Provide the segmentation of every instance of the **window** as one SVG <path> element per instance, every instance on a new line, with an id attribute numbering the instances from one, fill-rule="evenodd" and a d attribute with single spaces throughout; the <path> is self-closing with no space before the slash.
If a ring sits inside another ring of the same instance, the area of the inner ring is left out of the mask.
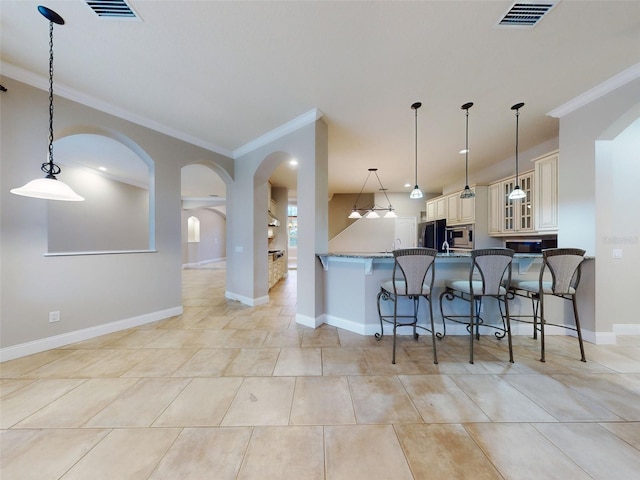
<path id="1" fill-rule="evenodd" d="M 297 247 L 297 205 L 290 204 L 288 207 L 288 214 L 287 225 L 288 231 L 289 247 Z"/>
<path id="2" fill-rule="evenodd" d="M 200 242 L 200 223 L 199 219 L 194 216 L 190 216 L 187 221 L 188 225 L 188 243 L 195 243 Z"/>

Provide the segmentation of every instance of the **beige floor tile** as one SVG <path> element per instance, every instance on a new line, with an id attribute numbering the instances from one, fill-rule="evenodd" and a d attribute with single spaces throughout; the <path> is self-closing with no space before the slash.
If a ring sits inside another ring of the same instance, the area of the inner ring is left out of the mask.
<path id="1" fill-rule="evenodd" d="M 225 327 L 225 329 L 244 330 L 251 330 L 255 329 L 262 317 L 256 316 L 237 316 L 233 317 Z"/>
<path id="2" fill-rule="evenodd" d="M 432 425 L 409 424 L 407 425 L 396 425 L 395 429 L 414 476 L 417 479 L 446 480 L 464 479 L 483 480 L 499 480 L 503 478 L 462 426 L 458 424 Z"/>
<path id="3" fill-rule="evenodd" d="M 88 380 L 77 379 L 44 379 L 35 381 L 29 385 L 4 397 L 0 401 L 0 428 L 4 429 L 11 427 L 72 390 Z"/>
<path id="4" fill-rule="evenodd" d="M 396 376 L 350 376 L 348 379 L 350 387 L 356 418 L 358 424 L 384 424 L 407 423 L 422 423 L 422 419 L 410 399 L 402 384 Z"/>
<path id="5" fill-rule="evenodd" d="M 179 368 L 173 374 L 174 377 L 215 377 L 222 376 L 224 371 L 231 362 L 239 353 L 241 349 L 223 348 L 216 349 L 202 349 L 198 351 Z"/>
<path id="6" fill-rule="evenodd" d="M 396 363 L 392 364 L 392 355 L 389 349 L 373 347 L 363 347 L 362 351 L 370 372 L 377 375 L 412 374 L 417 374 L 422 373 L 420 369 L 407 354 L 403 348 L 398 347 L 396 353 Z"/>
<path id="7" fill-rule="evenodd" d="M 322 354 L 320 348 L 282 348 L 273 372 L 273 376 L 289 376 L 322 375 Z"/>
<path id="8" fill-rule="evenodd" d="M 108 350 L 71 350 L 70 354 L 58 359 L 30 372 L 26 376 L 29 378 L 69 378 L 88 377 L 83 372 L 89 366 L 95 363 L 105 360 L 112 353 Z"/>
<path id="9" fill-rule="evenodd" d="M 143 360 L 121 376 L 126 377 L 160 377 L 171 376 L 191 358 L 196 353 L 196 349 L 151 349 L 149 355 Z"/>
<path id="10" fill-rule="evenodd" d="M 356 422 L 348 381 L 345 377 L 297 377 L 293 400 L 290 423 L 294 425 L 330 425 L 355 424 Z"/>
<path id="11" fill-rule="evenodd" d="M 599 424 L 635 448 L 640 451 L 640 422 L 628 422 L 626 423 L 605 423 Z"/>
<path id="12" fill-rule="evenodd" d="M 595 479 L 608 480 L 626 480 L 636 477 L 640 472 L 640 451 L 630 445 L 612 433 L 597 424 L 566 424 L 539 424 L 533 426 L 539 431 L 565 454 Z M 597 443 L 592 441 L 596 438 L 598 439 Z"/>
<path id="13" fill-rule="evenodd" d="M 256 326 L 257 329 L 276 330 L 286 329 L 290 328 L 291 324 L 293 320 L 291 315 L 280 315 L 276 316 L 268 315 L 264 315 L 260 320 Z"/>
<path id="14" fill-rule="evenodd" d="M 409 480 L 414 478 L 403 453 L 392 425 L 360 425 L 356 426 L 325 426 L 325 454 L 326 478 L 333 480 Z"/>
<path id="15" fill-rule="evenodd" d="M 152 349 L 177 349 L 193 345 L 193 344 L 201 333 L 195 330 L 167 330 L 165 334 L 149 342 L 145 346 L 145 348 Z"/>
<path id="16" fill-rule="evenodd" d="M 118 377 L 130 370 L 132 366 L 136 365 L 147 358 L 151 354 L 151 350 L 141 349 L 122 349 L 114 350 L 106 349 L 104 351 L 110 354 L 99 361 L 88 365 L 84 368 L 79 376 L 96 378 L 99 377 Z"/>
<path id="17" fill-rule="evenodd" d="M 555 418 L 508 383 L 497 376 L 491 375 L 457 375 L 451 377 L 455 382 L 482 410 L 493 422 L 556 422 Z"/>
<path id="18" fill-rule="evenodd" d="M 42 480 L 62 478 L 65 472 L 75 464 L 106 436 L 108 430 L 90 429 L 47 429 L 43 430 L 4 430 L 0 432 L 0 442 L 2 454 L 2 462 L 0 462 L 0 477 L 4 480 Z"/>
<path id="19" fill-rule="evenodd" d="M 295 382 L 295 378 L 287 377 L 251 377 L 245 379 L 221 424 L 225 426 L 283 425 L 288 425 Z"/>
<path id="20" fill-rule="evenodd" d="M 72 350 L 56 349 L 5 362 L 0 363 L 0 377 L 5 378 L 15 378 L 23 376 L 29 376 L 29 373 L 43 366 L 63 358 L 71 354 Z"/>
<path id="21" fill-rule="evenodd" d="M 531 479 L 558 479 L 587 480 L 591 478 L 577 465 L 550 442 L 531 425 L 526 423 L 477 423 L 464 425 L 466 429 L 491 461 L 505 478 L 510 480 Z"/>
<path id="22" fill-rule="evenodd" d="M 126 335 L 116 339 L 113 341 L 104 345 L 105 348 L 144 348 L 147 344 L 160 338 L 165 335 L 168 331 L 155 329 L 133 329 Z"/>
<path id="23" fill-rule="evenodd" d="M 323 375 L 366 375 L 372 373 L 366 361 L 364 352 L 362 348 L 326 347 L 322 349 Z"/>
<path id="24" fill-rule="evenodd" d="M 270 331 L 265 339 L 263 346 L 268 347 L 300 347 L 302 340 L 302 331 L 297 329 L 289 329 L 283 330 Z"/>
<path id="25" fill-rule="evenodd" d="M 185 428 L 150 477 L 149 480 L 203 479 L 212 478 L 219 480 L 236 480 L 252 431 L 250 427 L 230 427 L 228 428 Z M 185 459 L 189 459 L 188 463 Z"/>
<path id="26" fill-rule="evenodd" d="M 242 378 L 222 378 L 195 378 L 189 384 L 154 422 L 153 426 L 171 427 L 188 426 L 215 426 L 219 425 L 236 395 L 242 383 Z"/>
<path id="27" fill-rule="evenodd" d="M 615 345 L 607 345 L 597 346 L 587 343 L 585 345 L 585 351 L 588 361 L 594 361 L 614 371 L 624 373 L 640 373 L 640 358 L 638 358 L 640 351 L 637 347 L 619 347 Z"/>
<path id="28" fill-rule="evenodd" d="M 227 316 L 221 316 L 206 316 L 198 321 L 198 322 L 191 327 L 193 329 L 207 329 L 212 330 L 223 329 L 231 320 L 231 318 Z"/>
<path id="29" fill-rule="evenodd" d="M 38 380 L 32 379 L 18 379 L 8 378 L 4 379 L 0 378 L 0 399 L 1 399 L 33 383 Z"/>
<path id="30" fill-rule="evenodd" d="M 138 379 L 90 379 L 58 398 L 17 424 L 17 428 L 79 428 L 120 395 L 136 383 Z"/>
<path id="31" fill-rule="evenodd" d="M 585 395 L 600 405 L 622 418 L 628 421 L 640 421 L 640 404 L 637 393 L 631 388 L 627 388 L 619 384 L 615 379 L 615 375 L 611 374 L 595 374 L 573 375 L 555 374 L 553 378 Z"/>
<path id="32" fill-rule="evenodd" d="M 413 403 L 418 410 L 424 421 L 428 423 L 453 423 L 476 422 L 487 422 L 491 420 L 483 412 L 458 386 L 450 377 L 443 375 L 409 375 L 399 377 Z"/>
<path id="33" fill-rule="evenodd" d="M 267 336 L 268 332 L 264 330 L 229 330 L 234 332 L 227 340 L 225 347 L 232 348 L 253 348 L 262 346 Z"/>
<path id="34" fill-rule="evenodd" d="M 618 421 L 622 419 L 582 394 L 558 381 L 545 375 L 534 374 L 532 375 L 518 375 L 504 376 L 505 380 L 552 415 L 559 421 L 564 422 L 597 421 Z"/>
<path id="35" fill-rule="evenodd" d="M 88 479 L 97 480 L 121 480 L 147 478 L 159 463 L 180 433 L 180 429 L 171 429 L 158 428 L 154 429 L 114 429 L 95 447 L 85 456 L 64 476 L 64 480 L 84 480 Z"/>
<path id="36" fill-rule="evenodd" d="M 256 427 L 251 438 L 242 466 L 237 478 L 241 480 L 283 480 L 287 479 L 296 480 L 302 479 L 309 480 L 321 480 L 325 479 L 324 470 L 323 427 Z"/>
<path id="37" fill-rule="evenodd" d="M 191 380 L 187 379 L 161 378 L 141 379 L 87 422 L 83 427 L 104 428 L 131 427 L 149 427 L 165 409 L 183 390 Z"/>
<path id="38" fill-rule="evenodd" d="M 224 376 L 268 376 L 272 374 L 280 352 L 280 348 L 243 348 L 228 365 L 224 372 Z"/>
<path id="39" fill-rule="evenodd" d="M 339 346 L 339 340 L 337 332 L 335 328 L 324 325 L 314 330 L 308 329 L 303 331 L 302 347 L 326 347 Z"/>

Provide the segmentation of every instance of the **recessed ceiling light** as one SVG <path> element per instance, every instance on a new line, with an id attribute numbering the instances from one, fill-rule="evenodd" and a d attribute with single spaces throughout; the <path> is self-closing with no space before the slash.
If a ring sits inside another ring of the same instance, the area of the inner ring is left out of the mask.
<path id="1" fill-rule="evenodd" d="M 410 188 L 412 185 L 409 183 L 405 183 L 404 187 L 406 188 Z"/>
<path id="2" fill-rule="evenodd" d="M 298 165 L 298 161 L 295 159 L 291 159 L 289 162 L 290 167 L 291 166 L 295 166 Z"/>
<path id="3" fill-rule="evenodd" d="M 107 171 L 107 168 L 103 166 L 98 167 L 98 171 L 99 170 L 104 172 Z"/>
<path id="4" fill-rule="evenodd" d="M 471 150 L 465 149 L 463 149 L 459 151 L 459 154 L 465 154 L 469 152 Z"/>

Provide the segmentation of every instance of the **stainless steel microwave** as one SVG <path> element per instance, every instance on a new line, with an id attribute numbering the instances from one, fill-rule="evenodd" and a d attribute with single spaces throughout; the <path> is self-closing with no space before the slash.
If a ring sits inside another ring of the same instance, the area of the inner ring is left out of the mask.
<path id="1" fill-rule="evenodd" d="M 474 248 L 474 239 L 473 224 L 463 225 L 447 227 L 447 242 L 450 248 L 465 249 L 470 250 Z"/>

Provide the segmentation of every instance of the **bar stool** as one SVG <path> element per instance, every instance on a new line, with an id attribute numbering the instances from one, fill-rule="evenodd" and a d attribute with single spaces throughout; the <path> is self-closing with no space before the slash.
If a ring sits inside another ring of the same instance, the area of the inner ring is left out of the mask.
<path id="1" fill-rule="evenodd" d="M 395 364 L 396 350 L 396 331 L 399 326 L 412 326 L 414 339 L 417 340 L 419 336 L 415 328 L 422 328 L 432 333 L 434 364 L 438 363 L 437 358 L 436 345 L 431 296 L 434 281 L 435 261 L 437 250 L 426 248 L 409 248 L 393 250 L 394 263 L 392 280 L 383 282 L 377 297 L 377 305 L 381 328 L 381 332 L 375 334 L 376 339 L 380 340 L 384 333 L 383 326 L 384 322 L 393 323 L 393 346 L 392 363 Z M 421 297 L 425 298 L 429 305 L 431 329 L 418 324 L 418 313 L 419 301 Z M 413 301 L 413 315 L 398 314 L 398 302 L 403 296 Z M 383 315 L 381 309 L 381 301 L 393 301 L 393 315 Z M 398 321 L 401 319 L 412 319 L 408 322 Z"/>
<path id="2" fill-rule="evenodd" d="M 540 331 L 541 345 L 541 361 L 545 363 L 545 345 L 544 326 L 548 325 L 565 328 L 577 332 L 581 356 L 581 361 L 586 362 L 582 337 L 576 301 L 576 294 L 580 279 L 581 265 L 584 259 L 585 251 L 577 248 L 555 248 L 542 250 L 543 264 L 537 281 L 518 280 L 510 282 L 510 293 L 514 295 L 530 298 L 532 302 L 534 331 L 533 338 L 537 338 L 537 332 Z M 544 298 L 547 294 L 560 298 L 571 301 L 573 309 L 575 326 L 549 323 L 545 318 L 544 305 Z M 528 323 L 532 323 L 522 319 L 527 316 L 517 316 L 513 320 Z M 548 269 L 551 280 L 544 280 L 543 276 Z"/>
<path id="3" fill-rule="evenodd" d="M 511 333 L 506 285 L 509 285 L 511 274 L 511 268 L 514 251 L 510 249 L 496 248 L 471 250 L 471 256 L 472 262 L 467 280 L 446 280 L 445 289 L 440 296 L 440 309 L 443 320 L 444 332 L 443 337 L 446 333 L 446 320 L 465 324 L 470 334 L 470 363 L 473 365 L 474 327 L 476 340 L 480 340 L 479 331 L 480 326 L 496 329 L 495 336 L 500 339 L 507 335 L 509 350 L 509 361 L 513 364 L 513 357 Z M 502 326 L 485 323 L 480 315 L 483 296 L 497 298 L 502 321 Z M 456 298 L 469 302 L 469 315 L 445 315 L 443 308 L 443 300 L 452 301 Z M 502 304 L 504 304 L 505 314 L 502 313 Z M 478 280 L 474 280 L 474 275 L 480 276 Z"/>

